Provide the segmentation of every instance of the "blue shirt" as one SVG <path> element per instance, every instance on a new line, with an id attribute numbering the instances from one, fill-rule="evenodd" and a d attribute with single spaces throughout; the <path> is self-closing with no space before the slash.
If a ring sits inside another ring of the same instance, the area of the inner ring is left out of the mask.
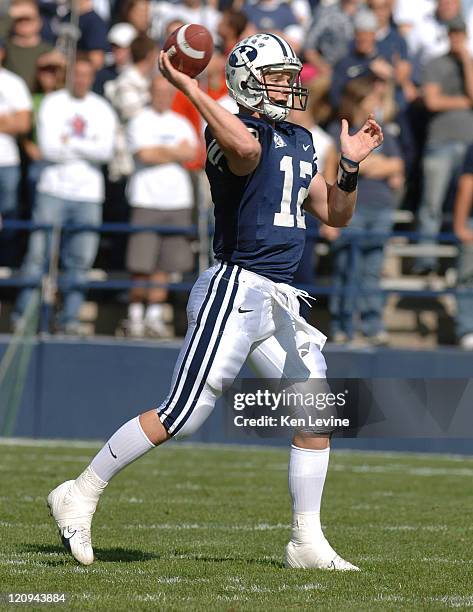
<path id="1" fill-rule="evenodd" d="M 333 107 L 337 108 L 340 104 L 343 91 L 348 81 L 355 78 L 372 74 L 370 67 L 371 62 L 377 58 L 382 58 L 392 65 L 393 63 L 393 57 L 397 54 L 400 58 L 404 60 L 408 59 L 407 52 L 407 47 L 405 41 L 399 40 L 400 36 L 396 30 L 392 29 L 388 35 L 381 41 L 377 41 L 375 50 L 372 55 L 368 56 L 358 53 L 353 45 L 349 53 L 335 65 L 333 73 L 330 91 L 330 101 Z M 396 100 L 399 110 L 403 110 L 406 106 L 406 102 L 402 88 L 396 85 Z"/>
<path id="2" fill-rule="evenodd" d="M 399 32 L 395 26 L 391 25 L 388 32 L 384 38 L 377 40 L 376 44 L 378 53 L 390 63 L 393 64 L 396 56 L 398 56 L 400 60 L 410 61 L 407 44 L 405 39 Z"/>
<path id="3" fill-rule="evenodd" d="M 236 176 L 230 171 L 225 157 L 207 126 L 205 133 L 207 152 L 206 171 L 209 181 L 214 205 L 215 223 L 214 249 L 215 257 L 226 262 L 235 264 L 278 282 L 290 283 L 301 259 L 305 241 L 305 219 L 302 205 L 313 177 L 317 171 L 313 141 L 310 132 L 300 126 L 286 122 L 278 122 L 273 126 L 265 120 L 243 115 L 238 116 L 259 141 L 261 146 L 261 159 L 256 169 L 248 176 Z"/>
<path id="4" fill-rule="evenodd" d="M 102 50 L 109 50 L 110 46 L 107 39 L 107 26 L 103 19 L 98 14 L 93 11 L 90 11 L 79 16 L 79 21 L 78 23 L 81 34 L 78 43 L 78 49 L 85 51 Z M 70 14 L 64 17 L 63 21 L 68 22 L 70 21 Z"/>
<path id="5" fill-rule="evenodd" d="M 259 31 L 267 31 L 276 30 L 283 31 L 288 27 L 292 25 L 298 25 L 298 22 L 290 6 L 285 2 L 276 6 L 272 6 L 269 10 L 262 9 L 258 4 L 254 5 L 248 4 L 243 7 L 243 11 L 250 22 L 254 24 Z"/>
<path id="6" fill-rule="evenodd" d="M 360 54 L 352 48 L 348 55 L 336 63 L 333 72 L 330 90 L 330 102 L 334 108 L 338 108 L 340 104 L 343 91 L 347 82 L 352 79 L 367 75 L 371 73 L 370 68 L 370 64 L 378 55 L 377 51 L 372 55 L 368 56 Z"/>

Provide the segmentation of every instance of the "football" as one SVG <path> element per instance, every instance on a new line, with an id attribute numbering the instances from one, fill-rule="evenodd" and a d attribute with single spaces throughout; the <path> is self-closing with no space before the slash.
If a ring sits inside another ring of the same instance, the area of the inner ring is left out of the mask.
<path id="1" fill-rule="evenodd" d="M 203 26 L 196 24 L 186 24 L 174 31 L 166 40 L 163 49 L 167 54 L 173 66 L 178 70 L 194 78 L 204 70 L 210 61 L 213 51 L 213 40 L 208 30 Z"/>

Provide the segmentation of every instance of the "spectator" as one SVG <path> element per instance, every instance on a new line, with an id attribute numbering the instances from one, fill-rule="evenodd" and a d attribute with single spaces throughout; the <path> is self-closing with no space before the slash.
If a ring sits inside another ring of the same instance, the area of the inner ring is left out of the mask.
<path id="1" fill-rule="evenodd" d="M 37 68 L 33 90 L 33 115 L 32 128 L 29 135 L 21 139 L 21 145 L 28 161 L 27 170 L 27 181 L 29 211 L 33 210 L 36 196 L 36 188 L 41 172 L 45 165 L 37 140 L 36 128 L 38 112 L 42 101 L 46 95 L 63 88 L 65 81 L 66 59 L 59 51 L 52 51 L 39 57 L 37 61 Z"/>
<path id="2" fill-rule="evenodd" d="M 327 117 L 324 110 L 328 101 L 329 80 L 328 76 L 320 76 L 314 80 L 313 84 L 309 88 L 310 93 L 309 100 L 310 105 L 306 111 L 290 111 L 289 120 L 306 128 L 311 132 L 317 159 L 317 169 L 329 184 L 334 184 L 336 180 L 339 160 L 339 156 L 333 138 L 318 124 Z M 314 217 L 310 215 L 305 215 L 306 229 L 306 241 L 303 254 L 293 281 L 298 285 L 312 285 L 314 280 L 314 272 L 316 264 L 315 248 L 319 231 L 319 225 Z M 336 229 L 325 226 L 320 231 L 324 238 L 330 239 L 330 230 Z M 309 317 L 309 309 L 306 304 L 301 304 L 301 312 L 304 316 Z"/>
<path id="3" fill-rule="evenodd" d="M 473 350 L 473 295 L 462 295 L 462 290 L 473 291 L 473 160 L 473 144 L 471 144 L 467 151 L 458 185 L 454 211 L 454 231 L 461 243 L 460 248 L 458 266 L 458 284 L 456 329 L 459 342 L 462 347 L 469 350 Z"/>
<path id="4" fill-rule="evenodd" d="M 457 174 L 461 166 L 467 146 L 473 139 L 473 60 L 468 51 L 464 21 L 460 18 L 456 18 L 448 24 L 449 34 L 450 52 L 443 56 L 432 60 L 426 67 L 423 79 L 423 89 L 425 105 L 431 116 L 427 129 L 427 138 L 423 161 L 423 191 L 419 209 L 418 228 L 421 233 L 436 234 L 441 229 L 442 219 L 442 208 L 452 180 Z M 416 260 L 414 271 L 418 274 L 426 274 L 435 269 L 436 261 L 434 257 L 423 257 Z"/>
<path id="5" fill-rule="evenodd" d="M 228 55 L 236 43 L 252 33 L 252 32 L 248 30 L 248 19 L 244 13 L 231 7 L 226 9 L 222 12 L 221 19 L 218 25 L 217 32 L 224 50 L 225 55 Z"/>
<path id="6" fill-rule="evenodd" d="M 170 109 L 176 91 L 161 74 L 152 80 L 151 95 L 151 108 L 145 109 L 129 122 L 128 129 L 130 147 L 135 159 L 136 167 L 128 187 L 129 201 L 133 208 L 131 223 L 138 225 L 190 226 L 193 195 L 191 180 L 182 163 L 195 157 L 197 141 L 192 127 L 188 121 Z M 129 241 L 127 253 L 127 267 L 135 280 L 168 284 L 170 273 L 190 271 L 193 266 L 193 258 L 188 239 L 183 236 L 160 235 L 152 231 L 132 234 Z M 145 333 L 156 336 L 168 335 L 163 315 L 168 293 L 166 288 L 149 288 L 136 287 L 131 290 L 126 331 L 132 336 L 141 336 Z"/>
<path id="7" fill-rule="evenodd" d="M 77 0 L 78 4 L 79 22 L 80 37 L 77 44 L 77 49 L 91 61 L 95 71 L 99 70 L 103 67 L 105 58 L 105 53 L 108 49 L 107 34 L 107 26 L 103 19 L 93 10 L 93 0 Z M 70 22 L 70 13 L 63 18 L 63 22 Z"/>
<path id="8" fill-rule="evenodd" d="M 152 14 L 152 37 L 156 40 L 164 40 L 164 32 L 169 22 L 178 20 L 183 22 L 184 24 L 193 23 L 205 26 L 209 31 L 216 42 L 217 36 L 217 27 L 221 17 L 219 11 L 215 9 L 213 5 L 202 0 L 184 0 L 180 2 L 173 3 L 163 0 L 153 3 Z"/>
<path id="9" fill-rule="evenodd" d="M 181 27 L 186 24 L 182 20 L 178 19 L 174 19 L 167 22 L 166 26 L 163 32 L 162 38 L 157 41 L 157 43 L 159 48 L 163 47 L 168 37 L 175 31 Z"/>
<path id="10" fill-rule="evenodd" d="M 111 16 L 112 4 L 111 0 L 93 0 L 93 4 L 92 7 L 95 13 L 104 21 L 108 28 L 110 25 Z"/>
<path id="11" fill-rule="evenodd" d="M 411 178 L 416 162 L 416 153 L 421 149 L 417 118 L 418 106 L 413 104 L 419 99 L 418 89 L 412 80 L 413 69 L 405 39 L 400 33 L 393 20 L 392 7 L 392 0 L 368 0 L 368 5 L 378 20 L 378 28 L 376 32 L 376 46 L 378 54 L 393 66 L 393 78 L 396 85 L 395 94 L 397 109 L 395 120 L 399 134 L 399 138 L 406 167 L 406 173 Z"/>
<path id="12" fill-rule="evenodd" d="M 394 66 L 394 77 L 399 89 L 399 93 L 396 97 L 399 107 L 403 109 L 406 103 L 414 101 L 418 95 L 417 89 L 411 79 L 412 69 L 406 41 L 399 31 L 393 20 L 392 7 L 392 0 L 368 0 L 368 5 L 375 15 L 378 22 L 378 28 L 376 32 L 376 46 L 379 54 Z"/>
<path id="13" fill-rule="evenodd" d="M 311 22 L 313 9 L 309 0 L 291 0 L 290 4 L 293 12 L 298 22 L 303 29 L 305 34 L 308 30 Z"/>
<path id="14" fill-rule="evenodd" d="M 228 90 L 225 83 L 224 71 L 225 67 L 225 57 L 223 49 L 219 44 L 214 47 L 214 53 L 208 65 L 200 84 L 207 94 L 231 112 L 238 113 L 238 108 L 234 101 L 228 94 Z M 193 170 L 203 170 L 205 163 L 205 144 L 203 136 L 206 125 L 198 112 L 187 96 L 178 90 L 172 104 L 172 110 L 186 118 L 192 125 L 195 131 L 199 144 L 196 158 L 186 165 L 187 168 Z M 205 189 L 208 184 L 205 180 Z"/>
<path id="15" fill-rule="evenodd" d="M 405 37 L 407 37 L 412 29 L 422 24 L 426 18 L 432 16 L 434 13 L 436 8 L 437 0 L 417 0 L 413 3 L 412 0 L 394 0 L 393 5 L 393 17 L 394 21 L 398 27 L 401 34 Z"/>
<path id="16" fill-rule="evenodd" d="M 473 56 L 473 0 L 464 0 L 463 5 L 463 13 L 466 22 L 468 35 L 468 44 L 470 52 Z"/>
<path id="17" fill-rule="evenodd" d="M 289 3 L 276 0 L 257 0 L 254 4 L 250 3 L 246 3 L 242 9 L 249 21 L 258 31 L 271 32 L 279 35 L 286 39 L 293 49 L 298 54 L 302 46 L 304 31 L 292 9 Z"/>
<path id="18" fill-rule="evenodd" d="M 10 33 L 5 46 L 6 54 L 5 67 L 20 76 L 27 84 L 31 92 L 34 84 L 38 57 L 47 52 L 52 50 L 52 46 L 41 39 L 41 31 L 42 25 L 36 0 L 15 0 L 12 4 L 9 12 L 12 22 Z"/>
<path id="19" fill-rule="evenodd" d="M 138 114 L 150 101 L 149 89 L 151 76 L 156 67 L 157 55 L 157 48 L 155 42 L 146 35 L 139 35 L 133 41 L 130 48 L 131 52 L 132 65 L 124 69 L 117 79 L 107 82 L 105 86 L 105 95 L 117 112 L 122 122 L 126 122 Z"/>
<path id="20" fill-rule="evenodd" d="M 418 81 L 422 79 L 422 71 L 429 61 L 433 59 L 447 54 L 449 50 L 448 23 L 452 21 L 455 17 L 462 17 L 460 0 L 437 0 L 436 9 L 433 13 L 427 13 L 422 20 L 416 26 L 411 29 L 407 35 L 407 41 L 411 57 L 414 63 L 415 72 L 413 80 Z"/>
<path id="21" fill-rule="evenodd" d="M 88 58 L 79 58 L 74 66 L 72 92 L 62 90 L 46 95 L 41 105 L 38 118 L 38 139 L 41 155 L 48 163 L 41 173 L 36 203 L 33 213 L 33 222 L 59 226 L 72 223 L 100 226 L 104 193 L 103 177 L 100 166 L 111 158 L 113 152 L 116 117 L 108 103 L 90 91 L 94 77 L 93 65 Z M 66 235 L 61 254 L 64 268 L 66 285 L 62 311 L 59 316 L 58 329 L 68 333 L 77 333 L 79 329 L 79 311 L 84 298 L 83 284 L 96 256 L 99 239 L 98 233 L 88 230 Z M 22 277 L 37 281 L 44 271 L 48 258 L 48 241 L 46 232 L 38 230 L 31 235 L 25 260 L 22 269 Z M 15 325 L 25 310 L 30 299 L 31 289 L 22 289 L 17 299 L 13 321 Z"/>
<path id="22" fill-rule="evenodd" d="M 226 57 L 223 48 L 219 45 L 214 46 L 214 52 L 205 72 L 206 77 L 203 86 L 210 97 L 218 102 L 222 106 L 234 114 L 238 113 L 238 106 L 234 100 L 229 95 L 225 80 L 225 71 Z M 200 117 L 201 130 L 202 136 L 207 124 Z"/>
<path id="23" fill-rule="evenodd" d="M 109 166 L 109 179 L 116 184 L 123 184 L 126 178 L 133 171 L 133 162 L 127 145 L 125 131 L 126 123 L 150 103 L 150 79 L 156 68 L 157 54 L 156 43 L 149 37 L 145 35 L 138 35 L 131 44 L 130 48 L 132 64 L 123 70 L 117 78 L 106 82 L 104 88 L 105 97 L 109 100 L 119 116 L 120 124 L 117 129 L 116 142 L 116 147 L 113 158 Z"/>
<path id="24" fill-rule="evenodd" d="M 96 73 L 95 82 L 92 90 L 99 95 L 104 95 L 104 87 L 106 82 L 112 81 L 118 77 L 121 72 L 131 64 L 131 44 L 138 34 L 136 30 L 130 23 L 116 23 L 110 30 L 108 34 L 108 41 L 111 45 L 112 61 L 106 65 Z"/>
<path id="25" fill-rule="evenodd" d="M 120 11 L 120 21 L 122 22 L 131 24 L 135 29 L 139 35 L 150 35 L 151 20 L 150 1 L 148 0 L 125 0 Z"/>
<path id="26" fill-rule="evenodd" d="M 338 108 L 341 101 L 341 96 L 347 82 L 351 79 L 366 75 L 371 72 L 382 79 L 394 79 L 394 70 L 391 64 L 379 54 L 376 44 L 376 33 L 379 27 L 376 15 L 371 11 L 365 9 L 356 14 L 354 21 L 355 35 L 353 46 L 349 53 L 336 64 L 333 72 L 330 99 L 333 107 Z"/>
<path id="27" fill-rule="evenodd" d="M 20 159 L 15 138 L 29 131 L 31 123 L 31 115 L 32 101 L 26 84 L 20 77 L 1 66 L 5 56 L 5 42 L 0 38 L 0 218 L 13 217 L 17 209 L 17 194 L 20 175 Z M 11 262 L 11 254 L 8 253 L 11 242 L 11 236 L 5 237 L 4 231 L 0 243 L 0 260 L 3 265 Z"/>
<path id="28" fill-rule="evenodd" d="M 334 66 L 348 54 L 354 34 L 353 18 L 360 4 L 360 0 L 343 0 L 328 5 L 320 4 L 314 12 L 313 20 L 304 45 L 305 59 L 322 73 L 330 74 Z"/>
<path id="29" fill-rule="evenodd" d="M 334 285 L 341 293 L 330 297 L 331 330 L 334 341 L 342 344 L 353 337 L 353 316 L 360 315 L 356 325 L 370 344 L 385 344 L 388 340 L 383 323 L 383 297 L 379 292 L 384 255 L 385 235 L 392 230 L 392 214 L 397 202 L 396 193 L 403 183 L 403 163 L 397 141 L 385 130 L 383 144 L 373 152 L 371 157 L 360 164 L 357 203 L 355 213 L 349 226 L 341 231 L 340 237 L 334 244 Z M 356 131 L 370 113 L 389 119 L 384 108 L 394 108 L 392 90 L 387 82 L 370 75 L 348 81 L 343 94 L 339 117 L 347 119 L 351 130 Z M 369 234 L 358 240 L 354 260 L 351 259 L 350 238 L 361 232 Z M 335 142 L 339 142 L 340 124 L 332 124 L 329 131 L 335 138 Z"/>

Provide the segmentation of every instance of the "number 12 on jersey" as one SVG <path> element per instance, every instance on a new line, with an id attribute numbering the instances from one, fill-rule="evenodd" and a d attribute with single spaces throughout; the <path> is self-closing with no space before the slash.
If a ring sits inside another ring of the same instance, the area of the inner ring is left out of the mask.
<path id="1" fill-rule="evenodd" d="M 280 211 L 274 214 L 274 219 L 273 223 L 275 226 L 290 227 L 294 227 L 294 216 L 291 212 L 291 207 L 293 183 L 293 157 L 285 155 L 281 160 L 280 165 L 280 169 L 284 174 L 284 179 L 282 197 L 280 205 Z M 305 220 L 303 210 L 303 203 L 309 190 L 309 187 L 301 187 L 298 192 L 296 206 L 296 223 L 298 228 L 306 228 Z M 310 162 L 300 160 L 299 166 L 300 178 L 312 177 L 312 166 Z"/>

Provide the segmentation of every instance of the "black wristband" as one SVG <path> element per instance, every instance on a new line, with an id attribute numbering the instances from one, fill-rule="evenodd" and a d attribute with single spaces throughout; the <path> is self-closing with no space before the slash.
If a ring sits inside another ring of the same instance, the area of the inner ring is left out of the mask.
<path id="1" fill-rule="evenodd" d="M 341 157 L 340 161 L 345 163 L 345 164 L 351 168 L 354 168 L 359 169 L 359 167 L 360 163 L 352 160 L 343 155 L 341 155 Z"/>
<path id="2" fill-rule="evenodd" d="M 347 162 L 352 160 L 346 160 L 347 159 L 342 157 L 340 161 L 338 175 L 337 184 L 340 190 L 350 193 L 355 191 L 357 187 L 358 177 L 359 172 L 358 168 L 359 164 L 357 164 L 357 168 L 354 172 L 349 172 L 344 168 L 342 164 L 342 160 Z M 355 164 L 355 161 L 350 163 Z"/>

